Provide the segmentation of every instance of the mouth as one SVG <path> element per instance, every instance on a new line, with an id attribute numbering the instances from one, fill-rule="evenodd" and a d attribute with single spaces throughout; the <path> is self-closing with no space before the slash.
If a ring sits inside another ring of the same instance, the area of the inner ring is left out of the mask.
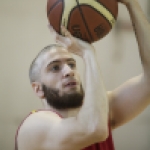
<path id="1" fill-rule="evenodd" d="M 65 87 L 73 87 L 77 86 L 77 82 L 67 82 L 69 83 L 65 84 Z"/>

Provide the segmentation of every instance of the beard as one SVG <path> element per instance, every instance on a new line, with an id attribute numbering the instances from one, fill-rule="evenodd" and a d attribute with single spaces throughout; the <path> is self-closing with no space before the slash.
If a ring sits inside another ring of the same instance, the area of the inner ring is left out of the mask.
<path id="1" fill-rule="evenodd" d="M 80 86 L 80 90 L 79 92 L 75 92 L 70 94 L 66 94 L 66 93 L 61 96 L 59 94 L 59 90 L 47 87 L 46 85 L 42 85 L 43 93 L 44 91 L 44 96 L 47 101 L 48 104 L 54 108 L 60 110 L 64 110 L 68 109 L 79 108 L 81 106 L 82 106 L 84 95 L 84 91 L 82 85 Z"/>

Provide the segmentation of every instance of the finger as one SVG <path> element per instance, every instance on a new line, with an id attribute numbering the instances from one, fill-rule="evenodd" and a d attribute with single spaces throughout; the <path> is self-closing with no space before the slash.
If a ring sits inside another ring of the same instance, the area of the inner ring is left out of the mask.
<path id="1" fill-rule="evenodd" d="M 70 39 L 70 38 L 59 35 L 56 36 L 56 41 L 62 43 L 64 43 L 66 46 L 67 48 L 69 46 L 71 42 Z"/>
<path id="2" fill-rule="evenodd" d="M 50 31 L 50 32 L 55 33 L 56 33 L 56 32 L 53 27 L 49 24 L 48 27 Z"/>
<path id="3" fill-rule="evenodd" d="M 63 36 L 57 33 L 53 27 L 49 24 L 48 27 L 50 29 L 51 35 L 52 35 L 54 40 L 58 43 L 59 43 L 64 46 L 67 47 L 68 47 L 70 43 L 70 39 L 69 39 L 71 36 L 70 32 L 64 27 L 62 27 L 62 32 L 65 33 L 65 36 Z"/>
<path id="4" fill-rule="evenodd" d="M 52 26 L 49 24 L 46 26 L 50 29 Z"/>
<path id="5" fill-rule="evenodd" d="M 62 42 L 58 40 L 56 40 L 56 44 L 57 43 L 62 46 L 66 48 L 67 48 L 66 44 L 65 44 Z"/>
<path id="6" fill-rule="evenodd" d="M 53 27 L 49 24 L 48 27 L 50 31 L 51 35 L 55 41 L 56 41 L 58 34 Z"/>
<path id="7" fill-rule="evenodd" d="M 71 38 L 72 36 L 70 32 L 63 26 L 61 26 L 61 29 L 64 36 L 67 37 Z"/>

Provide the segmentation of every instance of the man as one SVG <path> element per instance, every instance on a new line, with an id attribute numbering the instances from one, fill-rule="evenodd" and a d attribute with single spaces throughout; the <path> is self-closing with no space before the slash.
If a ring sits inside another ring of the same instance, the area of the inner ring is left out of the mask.
<path id="1" fill-rule="evenodd" d="M 98 65 L 94 47 L 87 43 L 73 37 L 71 35 L 64 27 L 62 27 L 65 37 L 58 35 L 50 26 L 50 30 L 58 44 L 49 46 L 43 49 L 34 60 L 31 65 L 29 74 L 32 87 L 37 95 L 42 101 L 44 105 L 44 109 L 31 114 L 22 123 L 16 137 L 16 150 L 84 150 L 114 150 L 111 134 L 111 130 L 127 122 L 136 116 L 150 104 L 150 41 L 149 43 L 150 35 L 150 25 L 146 19 L 137 1 L 138 0 L 121 0 L 119 1 L 125 4 L 130 14 L 138 43 L 143 67 L 143 73 L 140 75 L 131 79 L 113 91 L 106 92 Z M 71 53 L 73 53 L 79 56 L 83 59 L 85 66 L 85 90 L 83 91 L 79 75 L 76 68 L 76 63 Z"/>

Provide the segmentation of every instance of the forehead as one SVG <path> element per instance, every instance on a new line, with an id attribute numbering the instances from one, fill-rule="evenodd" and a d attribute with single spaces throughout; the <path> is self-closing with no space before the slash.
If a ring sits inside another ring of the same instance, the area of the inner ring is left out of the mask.
<path id="1" fill-rule="evenodd" d="M 49 50 L 49 51 L 44 54 L 42 60 L 43 60 L 43 64 L 45 65 L 53 61 L 58 60 L 64 60 L 69 58 L 73 58 L 73 55 L 66 49 L 62 47 L 56 47 L 58 48 L 53 48 Z"/>

